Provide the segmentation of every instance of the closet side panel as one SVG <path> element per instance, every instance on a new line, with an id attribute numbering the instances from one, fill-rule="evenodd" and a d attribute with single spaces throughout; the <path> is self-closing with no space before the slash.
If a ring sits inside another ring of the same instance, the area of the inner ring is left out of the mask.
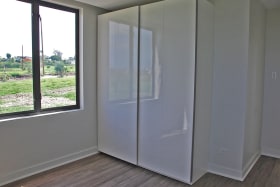
<path id="1" fill-rule="evenodd" d="M 185 182 L 190 183 L 191 169 L 192 143 L 193 121 L 194 88 L 195 70 L 196 6 L 196 0 L 167 0 L 162 2 L 141 6 L 140 15 L 141 13 L 140 52 L 140 92 L 139 115 L 139 165 L 145 168 L 158 172 L 162 174 Z"/>
<path id="2" fill-rule="evenodd" d="M 134 7 L 132 8 L 126 9 L 102 15 L 98 19 L 98 105 L 98 149 L 102 152 L 132 163 L 136 164 L 137 160 L 137 77 L 138 67 L 137 63 L 138 49 L 138 7 Z"/>

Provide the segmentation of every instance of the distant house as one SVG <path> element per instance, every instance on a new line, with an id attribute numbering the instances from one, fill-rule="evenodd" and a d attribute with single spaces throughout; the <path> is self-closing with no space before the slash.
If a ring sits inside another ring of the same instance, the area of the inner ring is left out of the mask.
<path id="1" fill-rule="evenodd" d="M 16 56 L 18 57 L 15 57 L 15 61 L 18 62 L 22 62 L 22 58 L 23 60 L 23 62 L 27 63 L 31 63 L 32 61 L 32 57 L 24 56 L 25 57 L 20 56 Z"/>
<path id="2" fill-rule="evenodd" d="M 75 65 L 76 60 L 74 59 L 76 58 L 70 57 L 69 58 L 67 61 L 67 64 L 70 64 Z"/>
<path id="3" fill-rule="evenodd" d="M 75 65 L 76 61 L 74 60 L 76 59 L 72 60 L 71 59 L 70 64 Z"/>
<path id="4" fill-rule="evenodd" d="M 28 57 L 27 56 L 23 57 L 23 62 L 27 63 L 31 63 L 32 61 L 32 57 Z"/>

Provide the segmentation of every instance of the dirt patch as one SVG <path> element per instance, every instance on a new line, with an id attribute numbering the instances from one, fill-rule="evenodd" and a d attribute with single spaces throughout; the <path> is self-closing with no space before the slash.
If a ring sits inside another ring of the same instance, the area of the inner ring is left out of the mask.
<path id="1" fill-rule="evenodd" d="M 33 98 L 32 94 L 14 94 L 12 95 L 0 96 L 0 100 L 4 103 L 0 105 L 0 106 L 4 108 L 5 107 L 23 106 L 32 106 L 33 104 Z"/>
<path id="2" fill-rule="evenodd" d="M 44 94 L 43 93 L 42 100 L 42 107 L 45 108 L 74 105 L 76 104 L 76 102 L 67 98 L 63 97 L 63 95 L 68 93 L 71 92 L 75 92 L 75 87 L 68 87 L 70 88 L 65 88 L 53 90 L 46 92 L 47 95 L 56 95 L 54 96 L 44 96 Z M 33 106 L 33 94 L 31 93 L 19 93 L 21 94 L 16 94 L 4 96 L 0 96 L 0 100 L 2 103 L 1 105 L 0 103 L 0 107 L 4 108 L 8 107 L 23 106 Z"/>
<path id="3" fill-rule="evenodd" d="M 67 87 L 69 88 L 64 88 L 60 89 L 50 90 L 45 92 L 46 94 L 59 95 L 64 95 L 70 92 L 75 92 L 75 87 Z"/>
<path id="4" fill-rule="evenodd" d="M 64 106 L 75 105 L 76 103 L 76 102 L 66 98 L 60 97 L 52 97 L 46 96 L 42 98 L 42 107 L 44 108 L 48 108 L 55 107 Z"/>

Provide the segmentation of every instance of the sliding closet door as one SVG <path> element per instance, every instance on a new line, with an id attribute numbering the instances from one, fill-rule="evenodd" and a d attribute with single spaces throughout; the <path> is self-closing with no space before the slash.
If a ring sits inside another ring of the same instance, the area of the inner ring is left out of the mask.
<path id="1" fill-rule="evenodd" d="M 188 183 L 190 182 L 192 153 L 193 114 L 194 98 L 195 66 L 196 10 L 196 0 L 167 0 L 162 2 L 141 6 L 140 59 L 140 92 L 139 115 L 139 165 L 146 168 Z"/>
<path id="2" fill-rule="evenodd" d="M 98 103 L 98 147 L 100 151 L 124 160 L 136 164 L 137 160 L 137 95 L 138 47 L 138 7 L 131 8 L 102 15 L 98 19 Z"/>

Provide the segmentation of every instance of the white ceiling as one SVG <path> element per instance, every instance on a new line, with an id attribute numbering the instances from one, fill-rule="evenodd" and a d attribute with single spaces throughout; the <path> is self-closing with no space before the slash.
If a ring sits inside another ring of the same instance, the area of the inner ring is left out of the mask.
<path id="1" fill-rule="evenodd" d="M 160 1 L 158 0 L 75 0 L 78 1 L 89 4 L 106 9 L 111 10 L 115 10 L 128 7 L 135 5 L 139 5 L 153 2 Z M 273 8 L 280 7 L 280 0 L 261 0 L 265 5 L 268 9 Z"/>
<path id="2" fill-rule="evenodd" d="M 160 0 L 75 0 L 78 1 L 89 4 L 102 8 L 109 10 L 115 10 L 129 7 L 138 5 L 150 3 L 155 2 Z"/>

